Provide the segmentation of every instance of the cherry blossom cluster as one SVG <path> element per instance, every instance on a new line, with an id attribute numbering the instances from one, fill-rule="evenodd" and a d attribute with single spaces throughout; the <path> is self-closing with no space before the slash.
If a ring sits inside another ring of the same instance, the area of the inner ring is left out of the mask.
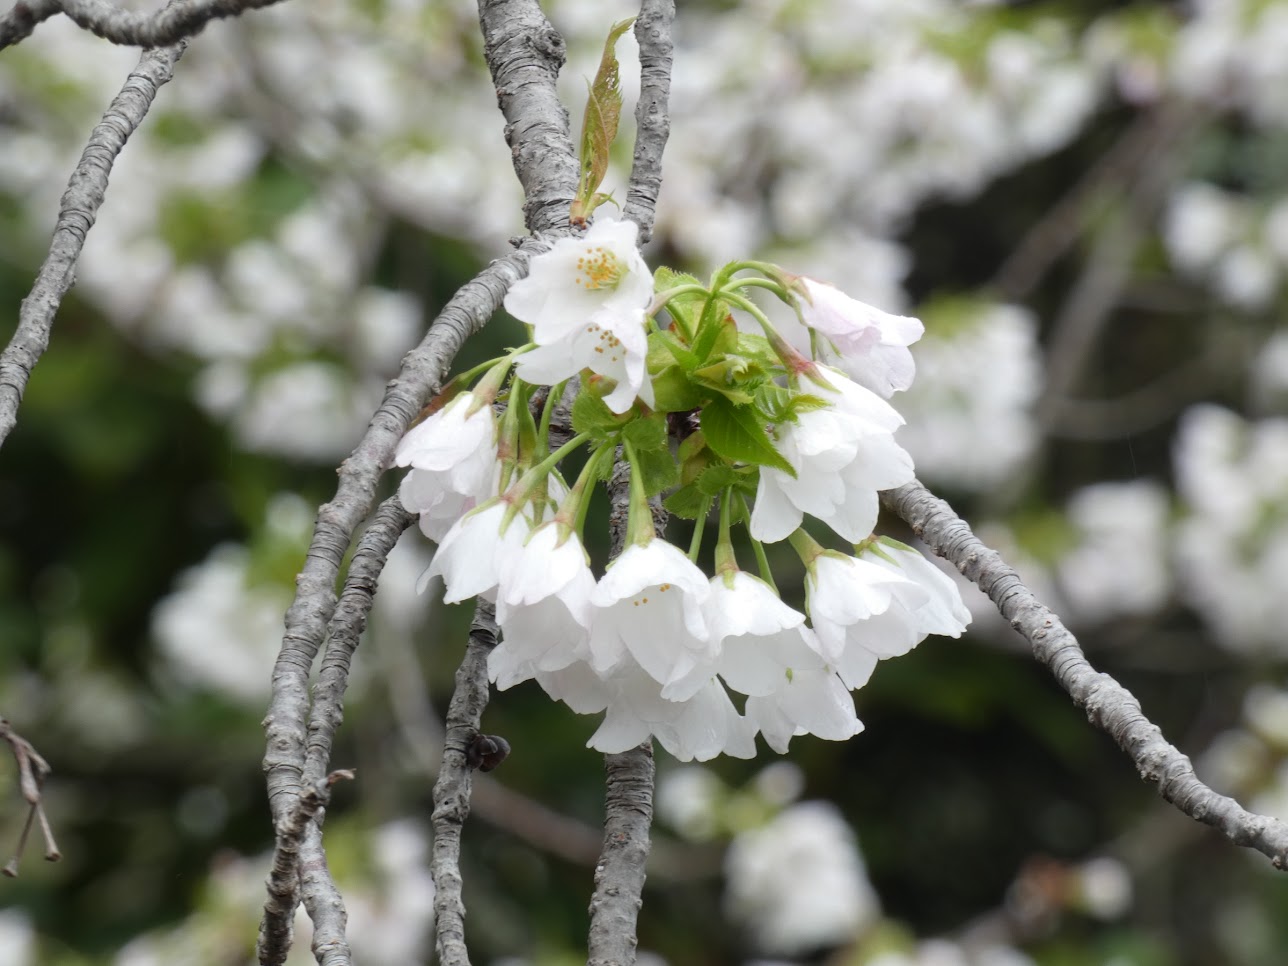
<path id="1" fill-rule="evenodd" d="M 880 659 L 904 654 L 930 633 L 959 636 L 970 618 L 951 580 L 910 547 L 875 534 L 879 491 L 913 479 L 913 461 L 893 437 L 903 420 L 886 399 L 911 384 L 915 370 L 908 346 L 922 334 L 921 322 L 880 312 L 826 285 L 762 262 L 734 262 L 717 271 L 708 284 L 664 268 L 650 273 L 638 250 L 632 222 L 599 221 L 581 236 L 557 242 L 506 295 L 505 308 L 528 327 L 530 343 L 455 378 L 400 443 L 395 462 L 410 467 L 399 494 L 438 549 L 420 587 L 441 576 L 447 603 L 481 596 L 495 602 L 501 640 L 489 657 L 489 676 L 502 689 L 530 679 L 579 713 L 606 713 L 589 745 L 604 752 L 626 751 L 652 735 L 679 760 L 754 756 L 757 732 L 780 754 L 795 734 L 842 740 L 862 730 L 850 692 L 866 683 Z M 630 495 L 624 549 L 597 577 L 582 541 L 590 495 L 620 457 L 630 465 Z M 804 613 L 781 600 L 763 545 L 786 539 L 804 564 Z M 764 289 L 792 308 L 809 334 L 808 355 L 785 340 L 749 292 Z M 648 500 L 662 494 L 672 514 L 695 521 L 688 552 L 656 533 Z M 551 450 L 553 415 L 575 377 L 570 440 Z M 734 538 L 741 526 L 759 574 L 740 570 Z M 711 575 L 700 566 L 708 522 L 716 521 Z M 582 462 L 570 485 L 559 470 L 576 453 Z"/>

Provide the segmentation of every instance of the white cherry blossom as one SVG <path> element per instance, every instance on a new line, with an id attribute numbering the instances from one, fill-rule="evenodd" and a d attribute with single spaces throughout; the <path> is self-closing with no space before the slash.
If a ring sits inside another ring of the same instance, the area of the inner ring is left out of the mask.
<path id="1" fill-rule="evenodd" d="M 478 508 L 458 520 L 445 534 L 431 563 L 419 581 L 418 590 L 422 592 L 434 576 L 442 576 L 446 587 L 443 599 L 447 603 L 455 603 L 481 595 L 491 599 L 500 579 L 500 562 L 519 550 L 530 529 L 530 523 L 522 513 L 516 515 L 502 534 L 501 525 L 509 506 L 503 499 Z"/>
<path id="2" fill-rule="evenodd" d="M 857 688 L 866 683 L 878 660 L 905 654 L 931 634 L 960 638 L 970 620 L 970 613 L 961 600 L 956 584 L 914 549 L 882 542 L 877 549 L 864 549 L 858 563 L 868 562 L 892 575 L 915 582 L 917 590 L 911 590 L 899 583 L 892 584 L 890 605 L 883 611 L 845 625 L 844 644 L 839 653 L 837 669 L 848 687 Z M 824 622 L 834 649 L 839 636 L 835 625 Z M 837 611 L 830 601 L 826 601 L 823 610 Z"/>
<path id="3" fill-rule="evenodd" d="M 822 654 L 829 664 L 836 667 L 849 687 L 854 688 L 865 683 L 877 659 L 865 646 L 853 651 L 850 647 L 851 633 L 858 634 L 855 628 L 888 610 L 896 599 L 909 608 L 919 607 L 929 600 L 930 592 L 901 573 L 893 572 L 869 560 L 828 551 L 819 555 L 808 564 L 806 577 L 807 607 L 813 628 L 819 639 Z"/>
<path id="4" fill-rule="evenodd" d="M 420 528 L 433 540 L 440 543 L 451 525 L 480 502 L 493 495 L 499 474 L 495 421 L 490 407 L 469 391 L 460 394 L 444 407 L 410 430 L 399 443 L 394 459 L 395 465 L 412 467 L 398 489 L 400 498 L 407 510 L 420 514 Z"/>
<path id="5" fill-rule="evenodd" d="M 912 459 L 893 439 L 893 432 L 904 420 L 882 399 L 835 370 L 822 371 L 835 393 L 818 386 L 818 394 L 831 404 L 826 408 L 806 412 L 774 428 L 773 436 L 780 452 L 796 471 L 796 477 L 772 467 L 763 467 L 749 527 L 754 538 L 768 542 L 780 541 L 799 527 L 806 512 L 826 523 L 847 540 L 857 543 L 870 535 L 879 513 L 877 490 L 899 486 L 914 478 Z"/>
<path id="6" fill-rule="evenodd" d="M 554 385 L 586 368 L 617 383 L 604 401 L 615 412 L 626 412 L 638 397 L 651 406 L 655 398 L 644 367 L 647 350 L 644 310 L 653 296 L 653 279 L 637 248 L 637 227 L 633 222 L 604 220 L 596 222 L 582 237 L 559 240 L 551 250 L 534 258 L 528 276 L 512 286 L 503 303 L 510 313 L 533 327 L 533 340 L 538 347 L 519 358 L 517 370 L 522 379 L 535 384 Z"/>
<path id="7" fill-rule="evenodd" d="M 907 347 L 924 334 L 924 325 L 916 318 L 893 315 L 854 299 L 829 284 L 802 277 L 800 281 L 807 295 L 799 303 L 803 322 L 825 338 L 830 345 L 823 347 L 822 360 L 842 369 L 855 381 L 885 398 L 910 386 L 915 375 L 915 364 Z"/>
<path id="8" fill-rule="evenodd" d="M 588 323 L 602 324 L 627 316 L 647 306 L 653 295 L 653 278 L 637 248 L 637 227 L 634 222 L 600 219 L 579 237 L 561 239 L 548 251 L 533 258 L 528 276 L 515 283 L 504 298 L 504 307 L 514 317 L 533 326 L 534 341 L 539 345 L 547 345 L 565 338 Z"/>
<path id="9" fill-rule="evenodd" d="M 539 672 L 560 670 L 576 662 L 589 661 L 590 596 L 596 584 L 588 567 L 577 572 L 557 592 L 528 603 L 510 603 L 502 591 L 497 602 L 496 616 L 503 637 L 488 655 L 489 678 L 502 690 L 537 676 Z"/>
<path id="10" fill-rule="evenodd" d="M 603 399 L 612 411 L 620 413 L 629 409 L 637 397 L 652 407 L 654 400 L 652 385 L 647 376 L 645 365 L 647 350 L 644 309 L 638 306 L 618 316 L 601 315 L 598 320 L 586 321 L 559 339 L 543 344 L 519 357 L 516 373 L 525 381 L 538 385 L 554 385 L 586 369 L 614 381 L 617 385 Z"/>
<path id="11" fill-rule="evenodd" d="M 636 663 L 662 686 L 680 681 L 713 656 L 702 608 L 710 592 L 707 577 L 684 553 L 664 540 L 654 539 L 643 545 L 633 544 L 627 547 L 602 577 L 590 599 L 595 607 L 590 644 L 593 667 L 602 675 L 625 664 Z"/>

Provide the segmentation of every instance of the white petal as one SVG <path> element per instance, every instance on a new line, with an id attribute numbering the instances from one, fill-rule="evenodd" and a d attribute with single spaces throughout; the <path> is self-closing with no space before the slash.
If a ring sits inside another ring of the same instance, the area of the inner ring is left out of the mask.
<path id="1" fill-rule="evenodd" d="M 777 469 L 761 466 L 760 478 L 749 527 L 751 533 L 754 538 L 763 542 L 776 542 L 784 539 L 801 526 L 803 514 L 782 490 L 782 481 L 791 478 Z"/>

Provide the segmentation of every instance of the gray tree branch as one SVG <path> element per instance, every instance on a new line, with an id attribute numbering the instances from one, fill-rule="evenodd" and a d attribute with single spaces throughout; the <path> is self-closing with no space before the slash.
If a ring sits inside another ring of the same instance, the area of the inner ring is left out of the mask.
<path id="1" fill-rule="evenodd" d="M 264 761 L 270 804 L 275 823 L 280 823 L 290 812 L 299 793 L 306 757 L 309 675 L 336 607 L 335 584 L 341 564 L 356 529 L 371 510 L 377 485 L 408 425 L 440 386 L 463 342 L 484 325 L 499 307 L 507 289 L 526 273 L 529 255 L 545 247 L 542 241 L 531 238 L 518 250 L 494 262 L 457 292 L 437 317 L 419 346 L 404 357 L 400 373 L 390 384 L 360 443 L 339 468 L 340 481 L 334 499 L 320 507 L 303 571 L 298 575 L 296 598 L 287 612 L 283 644 L 274 668 L 271 702 L 265 720 L 267 747 Z"/>
<path id="2" fill-rule="evenodd" d="M 334 734 L 343 720 L 343 699 L 352 662 L 374 600 L 378 579 L 396 542 L 414 519 L 394 496 L 382 504 L 360 540 L 346 576 L 343 590 L 328 629 L 327 643 L 312 701 L 303 781 L 306 788 L 316 787 L 328 770 Z M 342 966 L 352 960 L 345 936 L 346 913 L 343 900 L 330 877 L 320 833 L 326 810 L 320 809 L 300 843 L 293 843 L 298 852 L 298 875 L 293 883 L 281 882 L 266 901 L 260 937 L 289 936 L 289 923 L 294 914 L 296 899 L 302 899 L 314 924 L 313 948 L 319 963 Z M 283 963 L 290 946 L 278 944 L 259 950 L 261 964 Z M 276 851 L 272 861 L 274 870 L 283 864 Z M 299 888 L 289 903 L 284 890 Z"/>
<path id="3" fill-rule="evenodd" d="M 354 778 L 353 771 L 342 770 L 331 773 L 326 779 L 304 789 L 291 811 L 278 826 L 273 860 L 267 883 L 270 905 L 274 906 L 274 916 L 266 916 L 261 924 L 258 945 L 260 964 L 283 962 L 290 947 L 292 922 L 295 907 L 301 848 L 310 827 L 316 828 L 314 817 L 328 802 L 331 788 L 338 780 Z"/>
<path id="4" fill-rule="evenodd" d="M 1091 723 L 1108 733 L 1135 764 L 1142 778 L 1157 785 L 1161 796 L 1185 814 L 1222 832 L 1233 843 L 1255 849 L 1269 857 L 1276 869 L 1288 869 L 1288 823 L 1246 811 L 1233 799 L 1218 793 L 1199 780 L 1188 757 L 1166 741 L 1159 728 L 1146 717 L 1137 698 L 1110 676 L 1096 671 L 1086 659 L 1076 639 L 1053 612 L 1036 599 L 1009 565 L 978 539 L 947 503 L 934 496 L 918 480 L 881 494 L 885 506 L 902 518 L 927 545 L 950 561 L 989 596 L 1012 626 L 1029 641 L 1036 658 L 1047 667 Z"/>
<path id="5" fill-rule="evenodd" d="M 170 80 L 186 42 L 144 53 L 93 131 L 63 194 L 49 252 L 26 299 L 20 305 L 18 325 L 0 360 L 0 446 L 16 424 L 18 408 L 33 369 L 48 346 L 53 322 L 62 298 L 74 283 L 76 263 L 102 203 L 114 161 L 146 115 L 160 87 Z"/>
<path id="6" fill-rule="evenodd" d="M 589 966 L 624 966 L 635 962 L 637 922 L 650 847 L 650 830 L 653 809 L 654 767 L 652 740 L 624 753 L 605 755 L 606 786 L 604 835 L 589 912 L 588 957 Z M 611 555 L 615 559 L 624 549 L 629 513 L 630 465 L 619 458 L 609 483 Z M 656 533 L 663 533 L 668 515 L 657 497 L 649 500 Z"/>
<path id="7" fill-rule="evenodd" d="M 578 163 L 571 136 L 568 113 L 558 98 L 556 82 L 566 54 L 564 40 L 544 15 L 537 0 L 479 0 L 478 9 L 487 60 L 497 93 L 498 104 L 506 120 L 505 139 L 510 146 L 514 167 L 523 189 L 525 224 L 533 234 L 568 227 L 568 209 L 577 189 Z"/>
<path id="8" fill-rule="evenodd" d="M 175 44 L 198 33 L 212 20 L 236 16 L 248 10 L 273 5 L 281 0 L 185 0 L 167 5 L 164 9 L 148 14 L 122 9 L 104 0 L 19 0 L 0 19 L 0 50 L 19 42 L 31 34 L 39 23 L 61 12 L 81 27 L 116 44 L 149 48 Z"/>
<path id="9" fill-rule="evenodd" d="M 497 642 L 498 632 L 493 604 L 479 599 L 464 657 L 455 677 L 455 688 L 448 710 L 442 760 L 438 778 L 433 791 L 434 808 L 432 818 L 434 836 L 430 869 L 436 886 L 435 911 L 436 948 L 441 966 L 468 966 L 469 960 L 464 934 L 465 909 L 462 898 L 462 880 L 460 872 L 460 843 L 462 827 L 469 813 L 473 771 L 467 755 L 470 744 L 479 733 L 481 718 L 489 697 L 487 666 L 488 655 Z"/>
<path id="10" fill-rule="evenodd" d="M 640 13 L 634 25 L 634 34 L 639 46 L 641 66 L 641 87 L 635 115 L 637 129 L 632 168 L 622 216 L 639 225 L 639 238 L 641 246 L 651 238 L 656 205 L 661 185 L 662 157 L 670 132 L 669 99 L 673 60 L 672 24 L 675 16 L 675 0 L 642 0 Z"/>

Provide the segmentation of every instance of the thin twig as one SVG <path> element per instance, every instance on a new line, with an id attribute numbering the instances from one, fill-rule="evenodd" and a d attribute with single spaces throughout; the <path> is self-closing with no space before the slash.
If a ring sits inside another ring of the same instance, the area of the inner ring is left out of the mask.
<path id="1" fill-rule="evenodd" d="M 28 805 L 28 812 L 13 854 L 1 871 L 9 878 L 17 877 L 19 864 L 34 821 L 38 819 L 45 845 L 45 857 L 47 861 L 58 861 L 61 856 L 43 808 L 41 788 L 45 779 L 51 771 L 49 764 L 36 750 L 32 744 L 14 731 L 7 720 L 0 718 L 0 739 L 10 745 L 18 772 L 20 793 Z"/>
<path id="2" fill-rule="evenodd" d="M 346 936 L 347 913 L 343 900 L 330 872 L 322 839 L 324 808 L 318 810 L 313 821 L 308 822 L 299 850 L 297 864 L 300 896 L 313 926 L 312 951 L 319 966 L 351 966 L 353 958 Z"/>
<path id="3" fill-rule="evenodd" d="M 293 808 L 278 826 L 273 860 L 267 884 L 270 901 L 280 906 L 271 917 L 266 915 L 261 924 L 258 945 L 259 963 L 264 964 L 283 962 L 291 944 L 292 919 L 295 907 L 301 846 L 316 814 L 329 800 L 331 787 L 339 780 L 355 778 L 352 770 L 337 770 L 321 781 L 304 789 Z"/>
<path id="4" fill-rule="evenodd" d="M 571 137 L 568 114 L 557 94 L 557 77 L 566 55 L 565 42 L 545 16 L 537 0 L 478 0 L 479 18 L 485 44 L 485 55 L 496 89 L 500 108 L 506 120 L 505 137 L 511 149 L 514 167 L 523 189 L 525 224 L 531 232 L 538 233 L 568 226 L 568 209 L 577 189 L 578 165 Z"/>
<path id="5" fill-rule="evenodd" d="M 14 6 L 0 18 L 0 50 L 19 42 L 31 34 L 39 23 L 61 12 L 82 28 L 115 44 L 152 48 L 175 44 L 198 33 L 212 20 L 236 16 L 248 10 L 269 6 L 281 0 L 186 0 L 168 5 L 162 10 L 149 14 L 122 9 L 104 0 L 17 0 Z"/>
<path id="6" fill-rule="evenodd" d="M 947 558 L 994 601 L 1002 615 L 1031 643 L 1035 657 L 1046 666 L 1091 722 L 1111 736 L 1135 763 L 1142 778 L 1157 785 L 1161 797 L 1195 820 L 1217 828 L 1233 843 L 1255 849 L 1270 857 L 1276 869 L 1288 868 L 1288 823 L 1246 811 L 1233 799 L 1218 793 L 1199 780 L 1188 758 L 1164 739 L 1160 729 L 1145 716 L 1137 698 L 1110 676 L 1096 671 L 1086 659 L 1078 643 L 1056 615 L 1034 597 L 1009 565 L 978 539 L 947 503 L 932 495 L 918 480 L 882 494 L 884 504 L 908 523 L 914 532 L 935 552 Z"/>
<path id="7" fill-rule="evenodd" d="M 444 966 L 468 966 L 469 958 L 464 939 L 464 909 L 460 868 L 461 830 L 469 813 L 473 774 L 467 755 L 471 743 L 478 734 L 483 711 L 489 698 L 487 670 L 488 654 L 496 644 L 498 633 L 493 604 L 480 599 L 477 605 L 464 658 L 455 676 L 455 687 L 448 711 L 441 767 L 433 792 L 434 809 L 432 816 L 434 835 L 431 863 L 431 870 L 436 889 L 434 904 L 436 940 L 439 962 Z"/>
<path id="8" fill-rule="evenodd" d="M 92 132 L 60 202 L 60 209 L 48 254 L 26 299 L 21 304 L 17 329 L 0 358 L 0 446 L 16 424 L 17 411 L 32 370 L 48 346 L 54 318 L 62 298 L 74 282 L 75 268 L 87 235 L 94 224 L 106 190 L 113 164 L 126 142 L 145 117 L 160 87 L 170 80 L 186 43 L 179 43 L 169 47 L 145 52 Z"/>
<path id="9" fill-rule="evenodd" d="M 675 0 L 642 0 L 640 12 L 634 25 L 634 34 L 639 46 L 641 70 L 641 87 L 635 115 L 637 129 L 631 173 L 622 216 L 639 225 L 639 239 L 641 246 L 651 238 L 656 205 L 661 186 L 662 157 L 670 132 L 669 101 L 673 59 L 672 25 L 675 15 Z"/>

